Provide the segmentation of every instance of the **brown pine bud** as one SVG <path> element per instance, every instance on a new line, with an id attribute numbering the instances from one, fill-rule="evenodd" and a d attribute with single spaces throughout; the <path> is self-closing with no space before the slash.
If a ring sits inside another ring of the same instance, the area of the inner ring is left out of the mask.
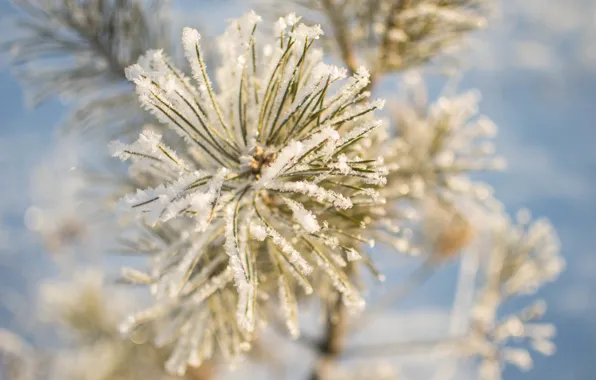
<path id="1" fill-rule="evenodd" d="M 456 213 L 442 231 L 439 232 L 434 242 L 434 254 L 438 259 L 443 260 L 448 259 L 456 255 L 472 241 L 475 235 L 473 227 L 470 224 L 465 217 L 458 213 Z"/>
<path id="2" fill-rule="evenodd" d="M 433 201 L 426 205 L 426 209 L 425 232 L 429 246 L 431 258 L 436 261 L 441 261 L 449 259 L 455 256 L 471 242 L 475 235 L 474 229 L 465 216 L 460 213 L 456 208 L 451 205 L 447 205 L 436 201 Z"/>

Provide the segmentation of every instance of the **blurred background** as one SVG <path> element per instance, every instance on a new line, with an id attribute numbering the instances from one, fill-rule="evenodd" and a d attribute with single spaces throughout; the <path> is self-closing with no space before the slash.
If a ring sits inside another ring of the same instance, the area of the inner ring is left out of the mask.
<path id="1" fill-rule="evenodd" d="M 567 267 L 558 281 L 541 289 L 539 295 L 545 298 L 549 306 L 546 319 L 557 325 L 557 354 L 551 358 L 536 356 L 534 369 L 525 374 L 510 368 L 504 374 L 505 379 L 548 380 L 571 379 L 593 379 L 596 372 L 596 254 L 596 130 L 596 3 L 589 0 L 558 1 L 554 0 L 503 0 L 500 13 L 487 30 L 474 35 L 473 62 L 459 81 L 460 89 L 475 88 L 482 92 L 481 112 L 489 116 L 499 127 L 497 149 L 510 163 L 505 172 L 480 177 L 495 188 L 495 194 L 511 212 L 523 207 L 530 209 L 533 215 L 548 217 L 559 232 Z M 68 156 L 68 143 L 61 142 L 57 128 L 65 117 L 65 106 L 57 99 L 51 99 L 34 108 L 28 107 L 25 94 L 5 63 L 0 65 L 0 297 L 0 326 L 27 334 L 27 329 L 14 316 L 31 304 L 36 281 L 57 271 L 46 242 L 36 232 L 36 205 L 43 204 L 59 208 L 57 200 L 70 198 L 69 192 L 77 184 L 55 183 L 56 171 L 70 170 L 74 165 Z M 185 25 L 198 26 L 209 34 L 218 35 L 225 25 L 221 20 L 238 16 L 255 5 L 249 1 L 186 1 L 175 1 L 171 32 L 177 36 Z M 431 279 L 403 307 L 428 310 L 429 315 L 449 308 L 457 268 L 454 264 L 443 273 Z M 15 9 L 7 0 L 0 0 L 0 14 L 4 20 L 14 17 Z M 397 89 L 393 83 L 383 83 L 379 96 Z M 91 251 L 101 246 L 89 241 L 81 248 Z M 420 318 L 406 319 L 400 322 L 413 325 L 422 323 Z M 45 223 L 52 224 L 52 215 L 47 213 Z M 11 34 L 11 29 L 3 28 L 0 34 Z M 424 323 L 432 323 L 430 316 Z"/>

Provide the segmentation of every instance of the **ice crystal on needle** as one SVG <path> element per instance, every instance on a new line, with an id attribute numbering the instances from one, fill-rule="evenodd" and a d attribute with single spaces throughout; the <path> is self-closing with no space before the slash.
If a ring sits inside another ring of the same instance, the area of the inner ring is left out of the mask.
<path id="1" fill-rule="evenodd" d="M 151 273 L 132 276 L 152 286 L 161 308 L 177 307 L 191 299 L 196 308 L 233 281 L 237 294 L 237 323 L 244 336 L 250 336 L 257 323 L 259 293 L 270 290 L 271 284 L 279 289 L 279 301 L 286 325 L 293 336 L 298 336 L 296 296 L 297 286 L 307 293 L 314 291 L 308 275 L 318 270 L 328 276 L 347 305 L 361 309 L 363 300 L 340 264 L 360 258 L 358 241 L 345 232 L 346 221 L 361 229 L 365 223 L 347 215 L 344 211 L 383 202 L 372 189 L 385 183 L 385 170 L 377 157 L 363 157 L 358 143 L 380 124 L 372 118 L 373 111 L 383 105 L 382 101 L 366 102 L 369 74 L 363 67 L 346 80 L 346 70 L 322 63 L 322 53 L 313 46 L 322 33 L 320 27 L 301 24 L 295 14 L 282 18 L 274 25 L 273 35 L 259 35 L 257 27 L 261 19 L 253 12 L 232 23 L 218 42 L 222 63 L 217 69 L 215 84 L 209 77 L 200 44 L 200 35 L 196 30 L 184 28 L 182 42 L 192 73 L 192 80 L 174 67 L 161 51 L 150 51 L 127 70 L 127 77 L 134 82 L 143 107 L 180 135 L 184 142 L 170 149 L 158 134 L 146 130 L 133 144 L 113 143 L 111 147 L 113 155 L 132 162 L 132 176 L 149 175 L 157 185 L 124 197 L 121 204 L 155 230 L 178 230 L 177 237 L 158 247 Z M 226 259 L 227 270 L 209 264 Z M 130 327 L 137 322 L 133 316 Z M 204 288 L 213 285 L 210 292 Z"/>

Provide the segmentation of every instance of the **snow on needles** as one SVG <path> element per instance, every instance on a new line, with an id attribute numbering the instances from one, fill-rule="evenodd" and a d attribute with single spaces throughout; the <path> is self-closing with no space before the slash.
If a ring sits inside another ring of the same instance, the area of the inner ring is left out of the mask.
<path id="1" fill-rule="evenodd" d="M 151 247 L 154 260 L 148 274 L 133 272 L 153 289 L 168 289 L 156 293 L 156 305 L 128 321 L 127 332 L 150 320 L 160 320 L 174 313 L 176 322 L 187 334 L 179 336 L 168 367 L 178 374 L 190 362 L 209 357 L 215 339 L 224 339 L 217 327 L 207 333 L 191 333 L 200 321 L 226 321 L 238 346 L 246 347 L 260 322 L 259 304 L 270 295 L 269 288 L 277 288 L 282 317 L 291 337 L 299 337 L 297 292 L 317 292 L 312 273 L 316 272 L 341 294 L 347 306 L 361 308 L 363 302 L 341 264 L 358 259 L 362 239 L 358 238 L 365 222 L 348 215 L 342 210 L 356 210 L 383 202 L 372 187 L 384 185 L 387 171 L 376 157 L 366 153 L 360 144 L 380 123 L 374 119 L 374 111 L 382 107 L 382 101 L 367 102 L 369 74 L 363 67 L 346 80 L 346 70 L 322 63 L 322 54 L 314 45 L 323 32 L 320 27 L 301 24 L 295 15 L 289 15 L 276 23 L 273 35 L 261 34 L 258 25 L 262 19 L 252 12 L 238 20 L 234 20 L 218 41 L 222 62 L 217 69 L 216 82 L 211 80 L 201 45 L 201 36 L 195 29 L 184 28 L 182 39 L 185 55 L 190 65 L 192 79 L 187 78 L 161 51 L 150 51 L 126 71 L 127 78 L 134 83 L 142 106 L 181 138 L 163 143 L 161 134 L 147 130 L 132 144 L 112 143 L 110 149 L 114 156 L 132 163 L 130 175 L 152 185 L 122 199 L 120 206 L 150 227 L 143 232 L 144 246 Z M 226 356 L 233 358 L 243 352 L 231 343 L 223 346 Z M 223 304 L 236 303 L 236 312 L 230 316 Z M 346 82 L 333 92 L 332 84 Z"/>

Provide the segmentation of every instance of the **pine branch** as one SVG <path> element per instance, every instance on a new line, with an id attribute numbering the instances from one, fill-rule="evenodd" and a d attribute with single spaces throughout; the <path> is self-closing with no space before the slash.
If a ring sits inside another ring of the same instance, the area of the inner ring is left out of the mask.
<path id="1" fill-rule="evenodd" d="M 379 48 L 379 52 L 381 71 L 385 69 L 386 62 L 388 58 L 389 51 L 395 43 L 392 39 L 390 31 L 400 28 L 400 19 L 397 15 L 410 6 L 411 0 L 395 0 L 392 5 L 385 21 L 385 32 L 383 35 L 382 42 Z M 393 57 L 393 59 L 400 60 L 400 57 Z"/>
<path id="2" fill-rule="evenodd" d="M 337 298 L 329 301 L 327 313 L 327 318 L 324 335 L 318 346 L 319 357 L 310 375 L 310 380 L 321 380 L 325 378 L 325 374 L 334 363 L 343 353 L 345 349 L 346 340 L 349 333 L 349 311 L 346 307 L 342 294 L 336 293 Z M 356 277 L 358 267 L 349 263 L 345 269 L 348 277 Z"/>
<path id="3" fill-rule="evenodd" d="M 138 103 L 125 79 L 124 69 L 133 63 L 148 49 L 158 47 L 169 50 L 167 19 L 169 2 L 154 0 L 141 3 L 131 0 L 86 0 L 82 1 L 62 0 L 57 1 L 43 0 L 13 0 L 20 14 L 12 23 L 12 32 L 0 46 L 14 69 L 15 74 L 29 91 L 30 102 L 35 105 L 56 97 L 75 106 L 65 124 L 68 128 L 104 128 L 114 125 L 116 129 L 133 123 L 138 114 Z"/>

